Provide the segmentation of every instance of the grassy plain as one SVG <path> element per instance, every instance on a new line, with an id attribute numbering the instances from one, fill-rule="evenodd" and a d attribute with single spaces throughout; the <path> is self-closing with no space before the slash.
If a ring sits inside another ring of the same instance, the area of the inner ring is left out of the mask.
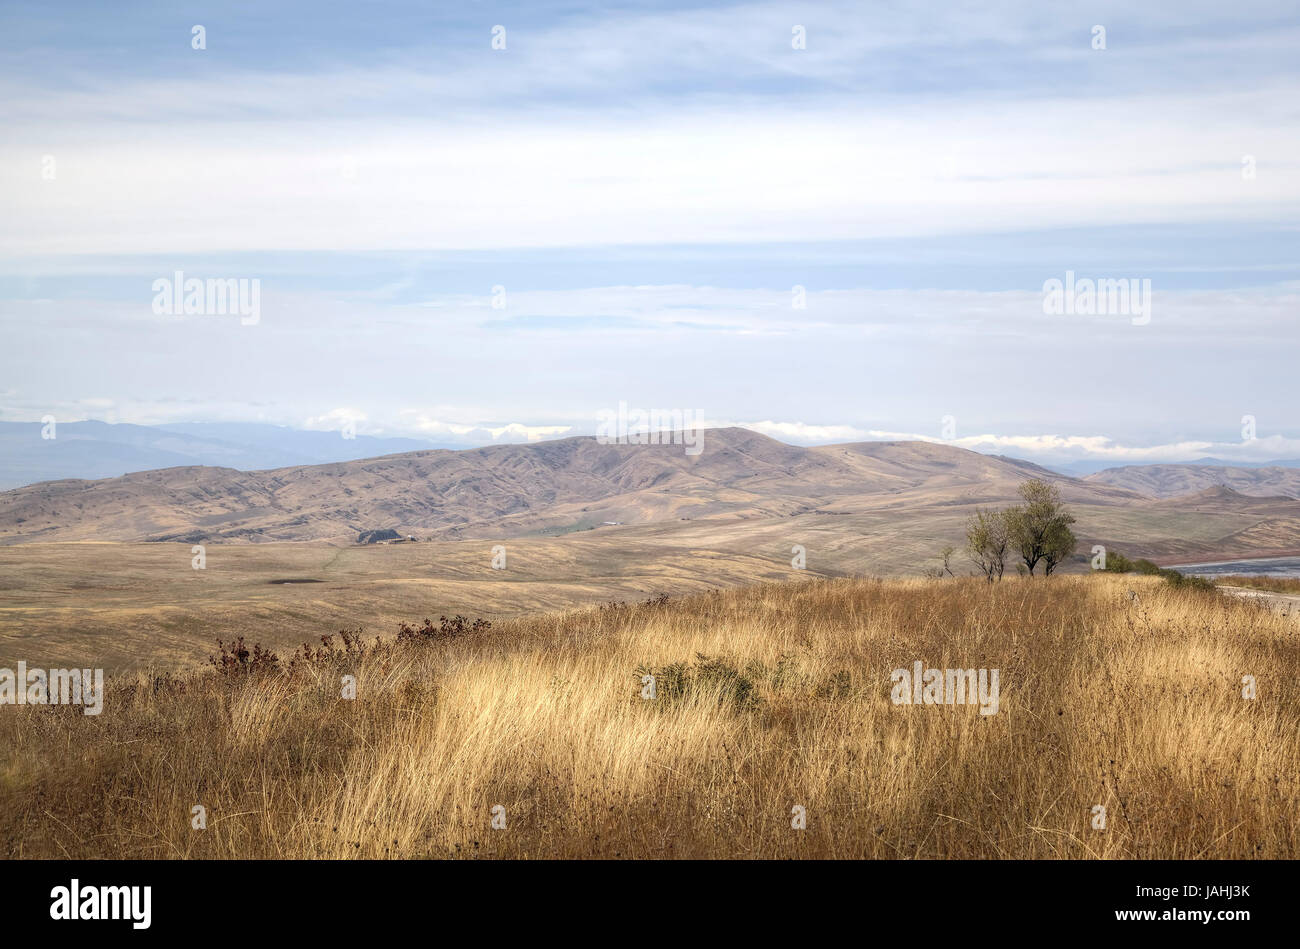
<path id="1" fill-rule="evenodd" d="M 678 595 L 770 581 L 853 576 L 908 577 L 936 567 L 943 544 L 960 546 L 974 499 L 899 498 L 875 512 L 703 519 L 591 529 L 555 536 L 421 542 L 383 546 L 332 545 L 324 542 L 206 544 L 206 569 L 193 570 L 190 543 L 31 543 L 0 547 L 0 664 L 28 663 L 91 665 L 117 673 L 155 663 L 174 668 L 202 662 L 216 639 L 241 635 L 282 651 L 346 627 L 389 633 L 398 622 L 469 612 L 494 621 L 663 593 Z M 1259 521 L 1257 515 L 1078 504 L 1080 548 L 1065 570 L 1086 571 L 1093 545 L 1167 561 L 1236 551 L 1233 538 Z M 506 547 L 506 569 L 492 570 L 492 548 Z M 795 570 L 791 564 L 796 544 L 805 550 L 806 570 Z M 959 576 L 973 570 L 959 551 L 951 561 Z"/>
<path id="2" fill-rule="evenodd" d="M 1094 574 L 1002 582 L 806 578 L 620 607 L 588 608 L 496 620 L 488 631 L 429 637 L 342 649 L 291 665 L 286 652 L 270 669 L 179 675 L 141 670 L 112 681 L 101 716 L 68 707 L 0 708 L 0 852 L 11 857 L 451 857 L 1294 858 L 1300 854 L 1300 648 L 1295 621 L 1244 600 L 1169 586 L 1154 578 Z M 905 706 L 892 703 L 890 672 L 919 660 L 930 667 L 999 668 L 1000 710 L 983 717 L 974 706 Z M 414 620 L 417 583 L 391 580 L 386 609 Z M 294 573 L 329 576 L 331 550 L 302 554 Z M 657 675 L 658 698 L 641 699 L 641 675 Z M 520 579 L 520 608 L 546 585 Z M 342 676 L 356 676 L 356 699 L 340 698 Z M 206 807 L 207 829 L 191 828 L 193 806 Z M 790 827 L 795 805 L 806 808 L 806 830 Z M 1242 698 L 1244 675 L 1256 677 L 1257 698 Z M 260 566 L 261 578 L 285 572 L 279 560 Z M 1092 827 L 1095 805 L 1106 807 L 1105 830 Z M 495 805 L 503 807 L 505 829 L 490 828 Z M 307 583 L 291 595 L 321 596 Z M 397 546 L 379 556 L 411 555 Z"/>

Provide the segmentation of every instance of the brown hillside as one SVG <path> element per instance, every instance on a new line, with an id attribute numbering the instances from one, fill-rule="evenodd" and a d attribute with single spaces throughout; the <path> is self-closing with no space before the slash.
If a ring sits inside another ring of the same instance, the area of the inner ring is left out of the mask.
<path id="1" fill-rule="evenodd" d="M 1112 485 L 1155 498 L 1170 498 L 1194 493 L 1221 486 L 1248 496 L 1281 496 L 1300 499 L 1300 469 L 1277 466 L 1261 468 L 1247 468 L 1186 464 L 1133 466 L 1108 469 L 1086 476 L 1083 480 L 1091 483 Z"/>
<path id="2" fill-rule="evenodd" d="M 353 541 L 361 531 L 389 528 L 423 537 L 515 536 L 535 532 L 560 533 L 600 526 L 606 520 L 632 524 L 720 517 L 772 517 L 814 513 L 859 513 L 884 509 L 902 500 L 914 504 L 994 503 L 1011 497 L 1018 482 L 1037 475 L 1059 482 L 1067 501 L 1125 505 L 1138 499 L 1127 490 L 1061 477 L 1029 463 L 937 444 L 913 442 L 864 443 L 806 448 L 791 446 L 745 429 L 709 429 L 701 455 L 688 456 L 681 445 L 603 445 L 587 436 L 526 445 L 502 445 L 464 451 L 423 451 L 348 462 L 248 472 L 212 467 L 176 467 L 97 481 L 69 480 L 43 483 L 0 493 L 0 545 L 37 541 Z"/>

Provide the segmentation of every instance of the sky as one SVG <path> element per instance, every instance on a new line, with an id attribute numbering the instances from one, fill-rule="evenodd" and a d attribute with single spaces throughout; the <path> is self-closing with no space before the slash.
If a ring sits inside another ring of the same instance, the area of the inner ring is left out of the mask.
<path id="1" fill-rule="evenodd" d="M 254 421 L 469 445 L 595 433 L 600 413 L 618 407 L 690 411 L 710 425 L 739 424 L 796 444 L 920 437 L 1047 462 L 1300 459 L 1300 12 L 1293 2 L 667 3 L 58 3 L 5 0 L 0 18 L 0 420 Z M 192 280 L 245 282 L 247 313 L 159 304 L 159 285 Z M 1134 281 L 1129 308 L 1044 305 L 1051 281 Z"/>

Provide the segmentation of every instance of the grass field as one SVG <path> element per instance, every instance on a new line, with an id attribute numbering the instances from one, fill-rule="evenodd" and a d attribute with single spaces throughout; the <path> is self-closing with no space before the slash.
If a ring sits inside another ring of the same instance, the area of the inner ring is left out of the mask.
<path id="1" fill-rule="evenodd" d="M 172 669 L 200 665 L 215 639 L 243 635 L 284 651 L 343 627 L 390 633 L 400 621 L 472 611 L 493 621 L 621 599 L 643 599 L 658 591 L 679 594 L 807 575 L 772 557 L 781 550 L 714 550 L 679 532 L 642 531 L 613 540 L 596 532 L 559 539 L 525 538 L 506 541 L 506 569 L 492 569 L 492 542 L 457 542 L 341 547 L 319 544 L 216 545 L 207 548 L 204 570 L 193 569 L 190 544 L 45 544 L 0 548 L 0 667 L 23 659 L 32 664 L 94 666 L 120 673 L 155 663 Z"/>
<path id="2" fill-rule="evenodd" d="M 191 545 L 175 543 L 35 543 L 0 547 L 0 666 L 17 662 L 100 666 L 111 672 L 130 671 L 154 662 L 173 668 L 199 664 L 214 639 L 244 635 L 283 651 L 342 627 L 391 632 L 399 621 L 470 611 L 496 621 L 666 592 L 677 595 L 777 581 L 850 576 L 915 577 L 938 565 L 937 554 L 945 544 L 961 545 L 974 500 L 943 496 L 868 513 L 724 518 L 599 528 L 550 537 L 421 542 L 386 546 L 336 546 L 324 543 L 210 544 L 204 570 L 192 569 Z M 1087 571 L 1095 542 L 1132 556 L 1184 557 L 1193 551 L 1229 554 L 1234 534 L 1258 522 L 1254 516 L 1078 505 L 1080 546 L 1063 571 Z M 491 569 L 495 545 L 506 547 L 507 569 Z M 959 551 L 951 565 L 960 576 L 974 570 Z M 805 550 L 806 570 L 791 566 L 794 546 Z"/>
<path id="3" fill-rule="evenodd" d="M 160 669 L 113 680 L 99 717 L 71 707 L 0 707 L 0 849 L 9 857 L 391 857 L 1294 858 L 1300 854 L 1300 646 L 1294 621 L 1243 601 L 1139 577 L 1096 575 L 1002 582 L 844 579 L 772 584 L 620 607 L 592 608 L 496 622 L 489 630 L 371 643 L 291 663 L 287 652 L 268 670 L 171 675 Z M 1000 709 L 990 716 L 968 706 L 895 705 L 890 672 L 919 660 L 928 666 L 999 669 Z M 657 698 L 640 697 L 646 672 L 657 675 Z M 339 697 L 344 675 L 356 676 L 356 699 Z M 794 806 L 806 808 L 806 830 L 791 828 Z M 1256 677 L 1257 698 L 1242 698 L 1245 675 Z M 1094 806 L 1106 807 L 1106 829 L 1092 828 Z M 206 808 L 206 829 L 191 827 L 194 806 Z M 498 804 L 505 828 L 490 826 Z"/>
<path id="4" fill-rule="evenodd" d="M 1269 592 L 1294 595 L 1300 593 L 1300 578 L 1259 575 L 1220 575 L 1213 578 L 1216 583 L 1228 586 L 1247 588 Z"/>

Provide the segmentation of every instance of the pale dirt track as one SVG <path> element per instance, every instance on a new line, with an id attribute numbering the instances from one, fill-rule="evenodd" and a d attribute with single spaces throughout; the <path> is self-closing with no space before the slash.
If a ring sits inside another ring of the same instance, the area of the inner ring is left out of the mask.
<path id="1" fill-rule="evenodd" d="M 1264 603 L 1283 615 L 1300 616 L 1300 596 L 1226 585 L 1222 585 L 1218 588 L 1227 594 L 1264 601 Z"/>

